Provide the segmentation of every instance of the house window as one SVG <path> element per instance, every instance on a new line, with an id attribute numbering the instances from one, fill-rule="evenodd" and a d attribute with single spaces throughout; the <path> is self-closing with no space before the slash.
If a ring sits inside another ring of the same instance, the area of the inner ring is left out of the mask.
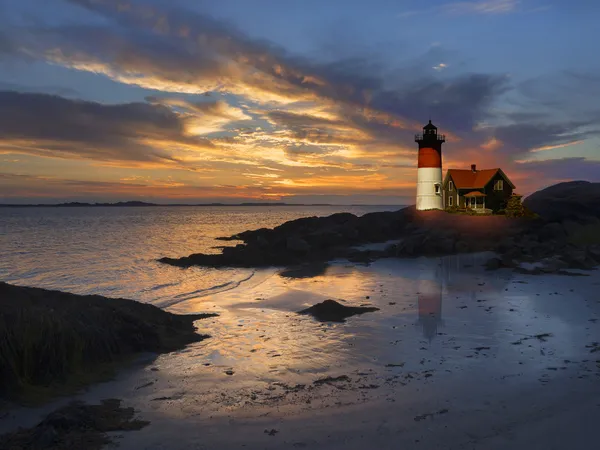
<path id="1" fill-rule="evenodd" d="M 503 180 L 496 180 L 494 184 L 494 190 L 497 191 L 502 191 L 503 189 Z"/>
<path id="2" fill-rule="evenodd" d="M 436 194 L 440 194 L 440 186 L 439 184 L 435 184 L 435 192 Z"/>
<path id="3" fill-rule="evenodd" d="M 449 199 L 449 206 L 453 206 L 453 196 L 450 196 Z"/>
<path id="4" fill-rule="evenodd" d="M 453 181 L 449 181 L 449 191 L 453 191 L 454 188 Z"/>

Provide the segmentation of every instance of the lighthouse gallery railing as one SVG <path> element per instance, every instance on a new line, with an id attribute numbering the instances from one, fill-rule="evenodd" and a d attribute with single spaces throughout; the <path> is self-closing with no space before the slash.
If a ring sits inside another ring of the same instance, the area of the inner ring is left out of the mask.
<path id="1" fill-rule="evenodd" d="M 445 135 L 441 134 L 426 134 L 418 133 L 420 134 L 415 134 L 415 141 L 420 141 L 428 139 L 436 140 L 445 142 Z"/>

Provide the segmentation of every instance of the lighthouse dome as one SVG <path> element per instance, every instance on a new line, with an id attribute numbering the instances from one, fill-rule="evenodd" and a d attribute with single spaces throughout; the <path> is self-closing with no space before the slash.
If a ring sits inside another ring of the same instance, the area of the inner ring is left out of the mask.
<path id="1" fill-rule="evenodd" d="M 437 126 L 436 128 L 432 123 L 430 119 L 429 122 L 429 123 L 422 128 L 425 130 L 437 130 Z"/>

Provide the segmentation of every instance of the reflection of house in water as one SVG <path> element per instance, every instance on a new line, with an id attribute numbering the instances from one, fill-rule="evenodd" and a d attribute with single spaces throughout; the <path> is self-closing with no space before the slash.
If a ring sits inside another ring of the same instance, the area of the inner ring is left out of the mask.
<path id="1" fill-rule="evenodd" d="M 446 257 L 435 260 L 429 260 L 427 266 L 422 269 L 423 278 L 417 281 L 418 301 L 418 323 L 422 328 L 424 337 L 431 342 L 434 336 L 438 334 L 438 329 L 444 325 L 442 313 L 443 300 L 445 295 L 458 295 L 464 298 L 468 296 L 475 302 L 478 292 L 485 294 L 502 292 L 511 276 L 505 273 L 502 277 L 486 273 L 484 283 L 479 283 L 475 275 L 475 271 L 481 273 L 478 269 L 489 256 L 478 254 L 461 254 Z"/>

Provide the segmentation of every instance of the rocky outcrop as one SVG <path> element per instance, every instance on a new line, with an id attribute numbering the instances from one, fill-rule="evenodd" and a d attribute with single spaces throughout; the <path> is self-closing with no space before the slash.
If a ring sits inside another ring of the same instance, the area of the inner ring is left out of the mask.
<path id="1" fill-rule="evenodd" d="M 413 208 L 406 208 L 399 211 L 371 213 L 358 217 L 350 213 L 340 213 L 325 217 L 310 217 L 289 221 L 272 229 L 264 228 L 242 232 L 234 236 L 219 238 L 226 241 L 239 240 L 244 243 L 222 249 L 222 254 L 194 254 L 181 258 L 160 258 L 160 262 L 183 267 L 195 265 L 215 267 L 246 267 L 287 266 L 328 260 L 339 257 L 345 257 L 357 252 L 352 250 L 352 246 L 373 242 L 381 242 L 402 236 L 406 225 L 410 223 L 416 212 Z"/>
<path id="2" fill-rule="evenodd" d="M 288 266 L 325 262 L 335 258 L 346 258 L 353 262 L 367 263 L 381 257 L 403 257 L 436 256 L 469 252 L 494 251 L 500 255 L 499 262 L 491 260 L 487 267 L 517 267 L 520 263 L 543 260 L 562 261 L 572 268 L 595 266 L 596 260 L 589 246 L 600 242 L 600 183 L 573 182 L 556 185 L 535 193 L 526 199 L 524 204 L 540 216 L 536 218 L 510 218 L 503 216 L 478 216 L 450 214 L 442 211 L 417 211 L 413 206 L 394 212 L 372 213 L 359 217 L 349 213 L 340 213 L 325 217 L 311 217 L 290 221 L 272 229 L 251 230 L 221 239 L 243 241 L 236 246 L 223 248 L 222 254 L 195 254 L 181 258 L 161 258 L 161 262 L 184 267 L 195 265 L 218 267 L 228 266 L 237 267 Z M 358 250 L 359 245 L 396 240 L 384 250 Z M 577 251 L 584 251 L 587 257 L 573 257 Z"/>
<path id="3" fill-rule="evenodd" d="M 320 321 L 340 322 L 344 322 L 346 318 L 364 313 L 378 311 L 380 308 L 372 307 L 356 307 L 343 305 L 333 300 L 329 299 L 324 301 L 304 310 L 297 312 L 300 314 L 307 314 L 311 315 Z"/>
<path id="4" fill-rule="evenodd" d="M 346 258 L 354 262 L 367 262 L 383 257 L 403 257 L 432 256 L 475 251 L 492 250 L 498 241 L 522 228 L 526 221 L 498 216 L 479 217 L 451 215 L 441 211 L 417 211 L 413 206 L 394 212 L 372 213 L 359 217 L 349 213 L 336 214 L 326 217 L 310 217 L 287 222 L 273 229 L 260 229 L 241 233 L 221 240 L 242 240 L 244 244 L 223 248 L 222 254 L 195 254 L 181 258 L 161 258 L 161 262 L 183 267 L 195 265 L 215 267 L 245 267 L 286 266 L 327 261 L 336 258 Z M 401 240 L 399 244 L 391 245 L 384 251 L 359 251 L 355 247 L 364 244 L 390 241 Z"/>
<path id="5" fill-rule="evenodd" d="M 523 203 L 531 210 L 536 213 L 549 222 L 559 222 L 572 221 L 576 223 L 585 222 L 591 219 L 600 219 L 600 183 L 594 183 L 583 181 L 574 181 L 557 184 L 536 192 L 525 199 Z"/>

